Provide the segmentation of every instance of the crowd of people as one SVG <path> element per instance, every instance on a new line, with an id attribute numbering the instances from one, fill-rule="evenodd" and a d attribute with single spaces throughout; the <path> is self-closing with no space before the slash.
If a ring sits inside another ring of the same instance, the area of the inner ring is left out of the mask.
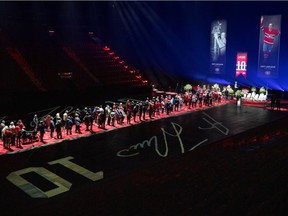
<path id="1" fill-rule="evenodd" d="M 3 119 L 0 125 L 1 137 L 3 144 L 3 148 L 8 149 L 12 146 L 18 148 L 22 148 L 22 143 L 38 141 L 45 143 L 44 139 L 44 135 L 46 132 L 51 139 L 63 139 L 63 135 L 81 134 L 83 130 L 93 132 L 93 126 L 97 126 L 98 128 L 105 129 L 107 125 L 114 127 L 118 124 L 121 125 L 125 124 L 140 123 L 148 119 L 152 119 L 156 117 L 160 117 L 164 115 L 168 115 L 172 112 L 176 113 L 177 112 L 187 110 L 198 107 L 211 106 L 221 102 L 222 96 L 221 92 L 214 89 L 204 89 L 200 88 L 195 91 L 188 91 L 184 93 L 171 95 L 161 95 L 149 98 L 148 96 L 145 100 L 127 100 L 126 103 L 116 103 L 106 104 L 104 108 L 102 105 L 93 107 L 85 107 L 81 111 L 78 107 L 76 110 L 69 111 L 67 110 L 62 114 L 56 112 L 55 116 L 49 115 L 40 118 L 35 114 L 28 129 L 20 119 L 16 122 L 10 122 L 8 126 Z"/>

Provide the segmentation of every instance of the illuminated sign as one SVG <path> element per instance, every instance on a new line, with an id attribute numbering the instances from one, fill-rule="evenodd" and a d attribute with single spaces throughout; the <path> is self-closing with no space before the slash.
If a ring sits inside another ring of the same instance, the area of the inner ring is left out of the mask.
<path id="1" fill-rule="evenodd" d="M 241 73 L 246 79 L 247 71 L 247 53 L 237 53 L 236 62 L 236 75 L 234 76 L 238 77 Z"/>

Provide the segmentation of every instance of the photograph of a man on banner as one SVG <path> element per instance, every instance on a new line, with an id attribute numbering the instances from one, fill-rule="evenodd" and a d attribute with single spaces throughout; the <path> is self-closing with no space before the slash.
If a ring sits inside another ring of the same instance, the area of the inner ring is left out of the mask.
<path id="1" fill-rule="evenodd" d="M 261 76 L 274 77 L 278 76 L 278 66 L 280 46 L 280 33 L 281 19 L 281 15 L 276 15 L 272 16 L 261 16 L 260 21 L 260 27 L 259 50 L 259 75 Z"/>
<path id="2" fill-rule="evenodd" d="M 211 72 L 214 74 L 224 74 L 225 72 L 226 58 L 226 48 L 227 24 L 226 20 L 216 20 L 211 23 L 210 51 L 211 67 Z"/>
<path id="3" fill-rule="evenodd" d="M 215 61 L 220 57 L 225 55 L 226 53 L 226 22 L 224 21 L 217 21 L 212 24 L 212 28 L 211 35 L 212 33 L 211 42 L 211 49 L 212 57 L 213 61 Z"/>
<path id="4" fill-rule="evenodd" d="M 272 22 L 269 22 L 268 26 L 264 26 L 264 16 L 261 17 L 261 22 L 260 27 L 263 32 L 264 36 L 263 41 L 263 53 L 264 61 L 265 61 L 269 58 L 269 54 L 270 54 L 273 48 L 275 39 L 280 33 L 280 30 L 274 27 L 274 26 Z"/>

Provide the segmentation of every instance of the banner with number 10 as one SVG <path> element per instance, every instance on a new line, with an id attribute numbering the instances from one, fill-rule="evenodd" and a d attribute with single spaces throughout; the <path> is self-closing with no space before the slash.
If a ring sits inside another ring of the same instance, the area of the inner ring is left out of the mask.
<path id="1" fill-rule="evenodd" d="M 246 79 L 247 73 L 247 53 L 237 53 L 236 60 L 236 72 L 235 76 L 237 77 L 242 74 Z"/>

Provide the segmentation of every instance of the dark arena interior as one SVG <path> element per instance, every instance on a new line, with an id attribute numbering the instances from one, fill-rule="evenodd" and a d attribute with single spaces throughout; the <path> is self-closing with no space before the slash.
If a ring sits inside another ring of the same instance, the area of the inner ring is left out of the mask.
<path id="1" fill-rule="evenodd" d="M 195 215 L 199 216 L 230 215 L 248 216 L 265 215 L 286 215 L 288 210 L 288 72 L 288 45 L 287 41 L 288 3 L 283 1 L 24 1 L 2 1 L 0 5 L 0 78 L 1 97 L 0 116 L 0 197 L 1 215 L 105 215 Z"/>

